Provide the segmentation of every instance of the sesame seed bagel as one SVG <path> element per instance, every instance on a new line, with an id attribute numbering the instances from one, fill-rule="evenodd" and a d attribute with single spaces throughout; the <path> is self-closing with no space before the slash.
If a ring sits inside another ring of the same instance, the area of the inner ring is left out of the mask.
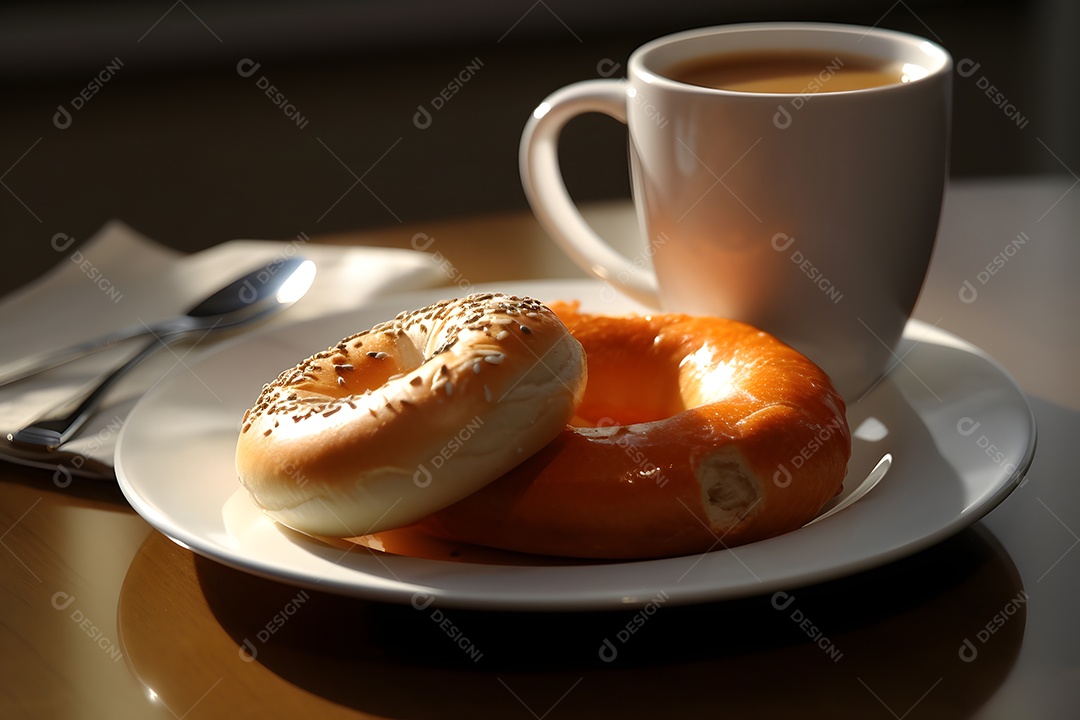
<path id="1" fill-rule="evenodd" d="M 264 387 L 254 406 L 245 413 L 236 451 L 236 474 L 255 502 L 270 517 L 303 533 L 350 538 L 406 525 L 466 497 L 536 452 L 561 432 L 574 413 L 584 391 L 586 373 L 583 349 L 550 310 L 536 300 L 488 293 L 440 302 L 351 336 L 298 364 Z"/>

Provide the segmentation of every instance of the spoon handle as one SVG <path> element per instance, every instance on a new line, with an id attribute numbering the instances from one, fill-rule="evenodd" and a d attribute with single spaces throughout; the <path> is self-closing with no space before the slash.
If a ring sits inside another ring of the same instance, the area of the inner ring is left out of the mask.
<path id="1" fill-rule="evenodd" d="M 0 366 L 0 387 L 78 359 L 90 354 L 112 347 L 126 340 L 150 334 L 161 336 L 179 331 L 174 320 L 149 325 L 137 324 L 82 342 L 67 347 L 35 353 L 4 364 Z"/>
<path id="2" fill-rule="evenodd" d="M 74 409 L 69 412 L 64 412 L 74 400 L 68 401 L 60 408 L 16 432 L 8 435 L 8 440 L 14 443 L 52 450 L 56 449 L 73 436 L 94 412 L 100 404 L 109 388 L 118 380 L 133 368 L 181 335 L 175 334 L 154 339 L 123 364 L 103 377 L 92 386 Z"/>

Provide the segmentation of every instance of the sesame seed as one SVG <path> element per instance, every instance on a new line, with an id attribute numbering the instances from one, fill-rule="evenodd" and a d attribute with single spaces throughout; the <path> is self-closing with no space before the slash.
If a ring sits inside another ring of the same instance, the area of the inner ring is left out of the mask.
<path id="1" fill-rule="evenodd" d="M 375 418 L 382 417 L 383 409 L 400 411 L 409 404 L 410 400 L 395 400 L 392 405 L 381 388 L 370 388 L 353 393 L 343 374 L 357 369 L 352 361 L 361 354 L 364 343 L 370 336 L 377 346 L 394 348 L 390 345 L 408 332 L 421 343 L 420 351 L 424 352 L 423 341 L 430 342 L 433 350 L 425 353 L 424 362 L 432 361 L 438 354 L 450 351 L 466 339 L 482 346 L 471 350 L 467 363 L 471 363 L 473 373 L 479 375 L 484 363 L 498 365 L 507 362 L 507 353 L 499 351 L 515 326 L 524 336 L 538 333 L 526 318 L 546 318 L 551 314 L 541 302 L 525 297 L 488 293 L 440 301 L 420 310 L 401 312 L 394 319 L 350 336 L 278 375 L 275 381 L 264 386 L 254 406 L 244 413 L 242 432 L 250 431 L 255 421 L 270 420 L 261 426 L 266 436 L 290 416 L 295 424 L 318 413 L 328 417 L 345 407 L 359 409 L 363 404 Z M 454 394 L 454 386 L 450 379 L 455 373 L 466 371 L 467 366 L 458 366 L 455 357 L 455 370 L 441 362 L 435 372 L 394 374 L 384 382 L 407 377 L 410 386 L 420 389 L 430 386 L 432 392 L 444 389 L 447 398 Z M 364 354 L 373 360 L 391 359 L 390 373 L 402 370 L 397 352 L 373 350 Z M 321 388 L 328 376 L 334 377 L 343 397 L 333 398 Z M 483 392 L 487 403 L 497 402 L 492 388 L 484 383 Z M 435 332 L 442 344 L 435 348 Z"/>

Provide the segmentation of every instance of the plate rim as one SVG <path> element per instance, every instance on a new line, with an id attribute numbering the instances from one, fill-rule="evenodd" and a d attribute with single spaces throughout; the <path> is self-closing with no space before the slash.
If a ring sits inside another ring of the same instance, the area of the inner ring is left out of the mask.
<path id="1" fill-rule="evenodd" d="M 129 478 L 124 458 L 132 423 L 126 422 L 119 432 L 114 460 L 118 483 L 126 499 L 145 520 L 180 546 L 224 565 L 274 581 L 368 600 L 401 603 L 435 602 L 441 607 L 513 611 L 586 611 L 637 608 L 653 600 L 660 591 L 671 590 L 664 602 L 674 605 L 719 601 L 759 595 L 781 589 L 790 590 L 854 574 L 899 560 L 938 543 L 979 520 L 1003 502 L 1024 479 L 1034 458 L 1037 441 L 1036 419 L 1025 394 L 1008 371 L 989 354 L 959 336 L 917 319 L 910 319 L 903 335 L 919 332 L 946 339 L 953 346 L 988 363 L 1006 388 L 1015 394 L 1026 412 L 1027 447 L 1011 473 L 1002 474 L 981 500 L 931 532 L 905 540 L 886 551 L 792 573 L 766 581 L 677 592 L 675 588 L 642 585 L 642 592 L 634 595 L 603 589 L 541 597 L 509 591 L 496 595 L 454 592 L 399 581 L 349 582 L 313 578 L 311 573 L 278 566 L 261 558 L 246 558 L 179 526 L 142 496 L 137 479 Z M 603 291 L 604 282 L 586 279 L 542 279 L 487 283 L 469 288 L 476 292 L 496 291 L 540 295 L 550 291 L 579 293 Z M 384 296 L 358 307 L 297 322 L 304 323 L 330 323 L 348 313 L 374 312 L 378 307 L 395 303 L 409 308 L 415 300 L 432 302 L 438 293 L 451 294 L 454 289 L 447 286 Z M 294 323 L 259 330 L 230 340 L 190 364 L 196 366 L 254 340 L 287 332 Z M 543 566 L 526 568 L 544 574 L 628 565 L 646 570 L 679 558 L 664 558 L 580 566 Z M 176 370 L 134 405 L 128 418 L 137 417 L 184 375 Z M 467 568 L 469 564 L 414 558 L 406 560 Z M 620 308 L 630 311 L 644 307 L 619 295 Z M 782 536 L 741 548 L 770 543 Z"/>

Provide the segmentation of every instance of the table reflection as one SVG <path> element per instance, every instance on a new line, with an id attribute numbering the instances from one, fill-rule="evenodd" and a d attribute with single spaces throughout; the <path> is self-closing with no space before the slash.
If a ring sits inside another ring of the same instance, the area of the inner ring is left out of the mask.
<path id="1" fill-rule="evenodd" d="M 925 551 L 884 567 L 821 585 L 740 600 L 682 607 L 657 602 L 629 612 L 510 613 L 375 603 L 294 587 L 241 572 L 188 553 L 156 533 L 149 538 L 130 566 L 119 602 L 119 623 L 128 665 L 154 700 L 180 715 L 198 705 L 201 712 L 236 710 L 352 716 L 355 709 L 374 717 L 678 717 L 703 708 L 760 716 L 901 717 L 918 707 L 917 717 L 969 715 L 994 694 L 1016 660 L 1024 634 L 1027 596 L 1012 560 L 989 532 L 978 524 Z"/>

